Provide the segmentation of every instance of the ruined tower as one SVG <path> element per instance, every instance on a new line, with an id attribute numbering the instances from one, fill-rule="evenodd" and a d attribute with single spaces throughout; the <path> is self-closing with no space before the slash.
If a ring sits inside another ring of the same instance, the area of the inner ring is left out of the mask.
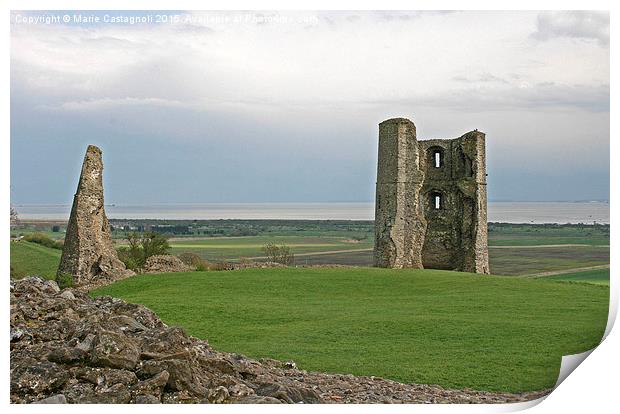
<path id="1" fill-rule="evenodd" d="M 68 274 L 72 276 L 74 285 L 82 285 L 100 278 L 111 279 L 117 279 L 135 274 L 131 270 L 127 270 L 124 265 L 119 259 L 112 243 L 109 223 L 104 210 L 104 202 L 102 177 L 103 167 L 101 150 L 97 146 L 89 145 L 86 152 L 77 189 L 74 197 L 65 239 L 63 251 L 58 271 L 58 275 Z"/>
<path id="2" fill-rule="evenodd" d="M 376 196 L 375 229 L 375 265 L 379 267 L 444 269 L 489 274 L 487 236 L 487 213 L 485 135 L 475 130 L 455 139 L 437 139 L 417 141 L 415 124 L 406 118 L 393 118 L 379 124 L 379 149 Z"/>

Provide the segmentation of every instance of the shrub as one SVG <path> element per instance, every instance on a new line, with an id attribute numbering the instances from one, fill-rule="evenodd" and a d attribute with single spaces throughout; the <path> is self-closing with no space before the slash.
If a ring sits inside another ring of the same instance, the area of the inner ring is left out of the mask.
<path id="1" fill-rule="evenodd" d="M 12 206 L 10 209 L 10 225 L 13 226 L 18 225 L 19 223 L 19 217 L 17 212 Z"/>
<path id="2" fill-rule="evenodd" d="M 117 249 L 119 258 L 125 265 L 128 269 L 135 270 L 142 268 L 149 257 L 156 255 L 167 255 L 170 248 L 167 237 L 161 234 L 152 232 L 141 234 L 133 232 L 126 237 L 130 246 Z"/>
<path id="3" fill-rule="evenodd" d="M 266 243 L 262 248 L 262 250 L 267 257 L 269 261 L 279 263 L 286 265 L 292 265 L 294 261 L 294 256 L 289 247 L 285 245 L 278 246 L 274 243 Z"/>
<path id="4" fill-rule="evenodd" d="M 126 247 L 119 247 L 117 251 L 118 258 L 124 263 L 126 268 L 135 271 L 139 269 L 139 264 L 137 258 L 133 257 L 128 248 Z"/>
<path id="5" fill-rule="evenodd" d="M 199 255 L 195 253 L 189 252 L 183 252 L 178 256 L 181 261 L 187 265 L 192 267 L 199 271 L 205 271 L 209 269 L 210 263 L 204 259 Z"/>
<path id="6" fill-rule="evenodd" d="M 61 289 L 67 288 L 73 286 L 73 277 L 71 274 L 65 273 L 61 273 L 56 276 L 56 281 L 58 285 Z"/>
<path id="7" fill-rule="evenodd" d="M 57 249 L 62 250 L 63 248 L 63 244 L 50 238 L 50 237 L 42 233 L 32 233 L 24 236 L 23 240 L 34 243 L 42 245 L 49 248 Z"/>

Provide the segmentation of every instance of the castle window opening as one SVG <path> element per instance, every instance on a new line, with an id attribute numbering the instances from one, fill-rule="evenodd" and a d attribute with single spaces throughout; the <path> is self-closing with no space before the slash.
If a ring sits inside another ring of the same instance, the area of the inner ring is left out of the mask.
<path id="1" fill-rule="evenodd" d="M 438 150 L 437 149 L 434 153 L 434 167 L 436 168 L 440 168 L 441 166 L 441 152 Z"/>
<path id="2" fill-rule="evenodd" d="M 440 192 L 435 191 L 430 194 L 430 201 L 431 207 L 435 210 L 439 210 L 443 208 L 443 204 L 442 195 Z"/>

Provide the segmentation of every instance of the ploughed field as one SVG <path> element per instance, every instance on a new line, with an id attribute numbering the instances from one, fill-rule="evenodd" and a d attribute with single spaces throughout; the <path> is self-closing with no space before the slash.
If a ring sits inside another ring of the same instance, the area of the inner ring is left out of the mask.
<path id="1" fill-rule="evenodd" d="M 155 312 L 167 323 L 184 327 L 189 334 L 206 339 L 218 350 L 241 353 L 255 358 L 266 357 L 296 361 L 300 368 L 315 371 L 379 376 L 405 382 L 436 384 L 446 387 L 515 392 L 551 388 L 557 379 L 562 355 L 578 353 L 596 346 L 602 337 L 607 319 L 609 290 L 608 286 L 585 283 L 570 283 L 543 278 L 537 279 L 497 277 L 435 270 L 402 270 L 367 268 L 278 268 L 217 272 L 195 272 L 136 276 L 93 291 L 92 295 L 109 295 L 145 305 Z"/>

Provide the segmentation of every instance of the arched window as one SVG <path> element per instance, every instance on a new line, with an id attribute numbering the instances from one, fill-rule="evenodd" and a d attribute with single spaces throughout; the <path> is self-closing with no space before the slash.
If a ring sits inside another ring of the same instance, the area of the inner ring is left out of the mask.
<path id="1" fill-rule="evenodd" d="M 430 165 L 434 168 L 442 168 L 444 165 L 444 152 L 443 148 L 435 146 L 428 149 L 428 161 Z"/>
<path id="2" fill-rule="evenodd" d="M 430 200 L 429 198 L 430 205 L 433 210 L 439 210 L 443 209 L 444 205 L 443 195 L 440 192 L 436 191 L 431 191 L 429 195 Z"/>

